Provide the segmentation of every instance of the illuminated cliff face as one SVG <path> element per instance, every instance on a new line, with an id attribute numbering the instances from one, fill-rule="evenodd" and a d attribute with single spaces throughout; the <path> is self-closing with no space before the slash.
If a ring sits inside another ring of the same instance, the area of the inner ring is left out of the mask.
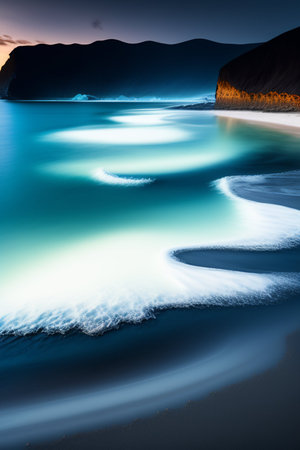
<path id="1" fill-rule="evenodd" d="M 280 93 L 272 91 L 265 94 L 261 93 L 249 93 L 245 91 L 239 90 L 234 87 L 228 82 L 219 80 L 217 85 L 216 96 L 216 107 L 222 109 L 247 109 L 271 111 L 300 111 L 300 95 L 292 95 L 285 93 Z"/>

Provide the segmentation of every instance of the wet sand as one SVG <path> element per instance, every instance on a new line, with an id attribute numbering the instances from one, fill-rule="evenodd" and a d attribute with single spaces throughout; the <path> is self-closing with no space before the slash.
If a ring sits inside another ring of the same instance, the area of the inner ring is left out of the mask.
<path id="1" fill-rule="evenodd" d="M 125 426 L 118 426 L 96 431 L 69 436 L 65 436 L 54 442 L 42 445 L 33 445 L 29 447 L 37 450 L 72 450 L 93 449 L 117 450 L 132 449 L 132 450 L 161 448 L 166 449 L 203 449 L 207 450 L 224 449 L 274 449 L 297 450 L 300 446 L 300 431 L 299 427 L 300 411 L 300 390 L 299 386 L 300 368 L 300 331 L 287 338 L 285 355 L 277 366 L 247 380 L 216 392 L 212 392 L 209 396 L 199 401 L 190 403 L 181 409 L 158 412 L 154 417 L 136 421 Z"/>

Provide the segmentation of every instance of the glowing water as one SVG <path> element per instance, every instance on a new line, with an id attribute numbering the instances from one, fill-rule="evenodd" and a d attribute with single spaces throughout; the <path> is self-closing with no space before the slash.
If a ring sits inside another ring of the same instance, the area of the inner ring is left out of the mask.
<path id="1" fill-rule="evenodd" d="M 1 305 L 0 332 L 28 333 L 38 329 L 49 331 L 64 331 L 75 326 L 89 333 L 99 332 L 125 321 L 135 322 L 151 316 L 156 308 L 197 304 L 227 304 L 257 301 L 253 294 L 268 295 L 279 286 L 283 288 L 296 282 L 293 275 L 249 274 L 187 266 L 177 262 L 171 256 L 173 249 L 186 246 L 240 244 L 247 239 L 247 246 L 278 245 L 300 236 L 300 212 L 274 205 L 263 205 L 231 197 L 230 185 L 235 179 L 222 179 L 220 186 L 226 197 L 211 188 L 211 181 L 227 174 L 229 164 L 239 164 L 259 147 L 259 141 L 248 142 L 217 127 L 214 116 L 210 113 L 149 110 L 118 111 L 116 106 L 102 113 L 102 120 L 94 115 L 102 105 L 64 105 L 71 110 L 71 119 L 60 111 L 58 117 L 55 103 L 49 106 L 35 104 L 36 114 L 46 115 L 47 131 L 43 120 L 31 129 L 33 122 L 19 124 L 20 141 L 7 144 L 6 151 L 14 163 L 2 165 L 2 175 L 10 178 L 6 196 L 0 197 L 3 205 L 2 240 L 7 253 L 0 255 L 5 268 L 2 272 L 0 293 Z M 86 111 L 78 108 L 88 108 L 90 124 L 86 123 Z M 8 107 L 26 108 L 26 104 Z M 51 128 L 49 132 L 49 110 Z"/>
<path id="2" fill-rule="evenodd" d="M 159 144 L 179 141 L 183 141 L 187 138 L 187 134 L 183 131 L 174 127 L 154 127 L 150 129 L 143 127 L 132 127 L 128 128 L 114 127 L 109 128 L 91 128 L 70 130 L 53 133 L 52 138 L 53 140 L 78 143 L 111 144 L 127 145 L 129 144 L 134 145 Z"/>

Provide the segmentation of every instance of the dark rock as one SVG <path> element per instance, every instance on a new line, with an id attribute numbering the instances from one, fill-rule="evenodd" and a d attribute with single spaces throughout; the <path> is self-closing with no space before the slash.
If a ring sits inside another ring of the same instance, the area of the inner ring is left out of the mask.
<path id="1" fill-rule="evenodd" d="M 248 109 L 270 111 L 296 111 L 300 110 L 300 26 L 275 38 L 240 56 L 225 65 L 220 70 L 216 94 L 216 108 L 223 109 Z"/>

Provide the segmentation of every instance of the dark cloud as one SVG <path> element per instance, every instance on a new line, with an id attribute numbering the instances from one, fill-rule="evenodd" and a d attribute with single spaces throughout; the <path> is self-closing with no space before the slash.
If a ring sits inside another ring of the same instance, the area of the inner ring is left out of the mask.
<path id="1" fill-rule="evenodd" d="M 31 45 L 32 43 L 32 42 L 27 40 L 21 39 L 13 39 L 11 36 L 7 35 L 2 35 L 4 36 L 0 36 L 0 44 L 1 46 L 12 45 Z"/>
<path id="2" fill-rule="evenodd" d="M 18 44 L 25 45 L 32 44 L 32 42 L 27 40 L 22 40 L 22 39 L 20 40 L 19 40 L 14 41 Z"/>
<path id="3" fill-rule="evenodd" d="M 102 30 L 103 28 L 102 23 L 99 19 L 95 19 L 91 24 L 94 29 Z"/>

